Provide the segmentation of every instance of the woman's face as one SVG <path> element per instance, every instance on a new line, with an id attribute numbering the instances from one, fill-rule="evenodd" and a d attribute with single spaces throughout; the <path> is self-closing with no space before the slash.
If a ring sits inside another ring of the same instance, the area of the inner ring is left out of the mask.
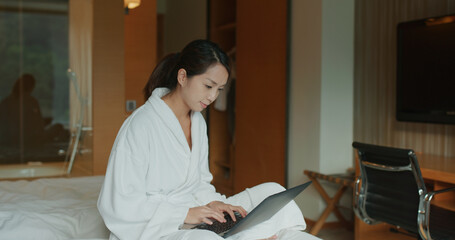
<path id="1" fill-rule="evenodd" d="M 206 108 L 213 102 L 215 101 L 218 96 L 220 91 L 222 91 L 227 82 L 228 78 L 228 73 L 225 67 L 221 63 L 216 63 L 208 68 L 206 72 L 202 74 L 193 76 L 189 79 L 186 75 L 186 71 L 184 69 L 180 69 L 178 75 L 179 81 L 182 88 L 182 96 L 184 101 L 191 111 L 201 111 Z"/>

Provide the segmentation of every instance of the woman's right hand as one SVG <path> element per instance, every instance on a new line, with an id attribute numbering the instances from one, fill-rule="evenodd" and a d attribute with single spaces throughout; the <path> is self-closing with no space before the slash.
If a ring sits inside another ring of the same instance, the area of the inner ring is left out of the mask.
<path id="1" fill-rule="evenodd" d="M 185 219 L 184 223 L 189 224 L 199 224 L 203 222 L 208 224 L 211 225 L 213 221 L 209 219 L 214 219 L 220 222 L 226 222 L 226 219 L 224 218 L 224 214 L 212 209 L 207 206 L 198 206 L 200 207 L 196 207 L 190 208 Z"/>

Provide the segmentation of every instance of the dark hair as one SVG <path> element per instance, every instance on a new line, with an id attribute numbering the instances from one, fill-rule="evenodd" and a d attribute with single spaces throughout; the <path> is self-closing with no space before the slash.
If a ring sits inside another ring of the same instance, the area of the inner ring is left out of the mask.
<path id="1" fill-rule="evenodd" d="M 222 64 L 226 69 L 230 76 L 230 68 L 229 59 L 224 51 L 215 43 L 208 40 L 194 40 L 184 47 L 181 53 L 175 53 L 165 56 L 157 65 L 153 71 L 146 85 L 143 90 L 145 101 L 150 97 L 155 88 L 164 87 L 168 88 L 172 91 L 177 87 L 177 74 L 179 69 L 185 69 L 188 77 L 189 78 L 196 75 L 203 74 L 211 66 L 216 63 Z"/>
<path id="2" fill-rule="evenodd" d="M 33 75 L 29 74 L 24 74 L 18 78 L 15 83 L 13 87 L 12 94 L 16 96 L 19 96 L 21 92 L 29 94 L 32 92 L 35 86 L 35 83 L 36 81 Z"/>

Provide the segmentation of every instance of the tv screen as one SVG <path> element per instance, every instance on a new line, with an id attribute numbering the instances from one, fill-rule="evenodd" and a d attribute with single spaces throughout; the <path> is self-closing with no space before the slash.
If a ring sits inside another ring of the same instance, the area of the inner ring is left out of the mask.
<path id="1" fill-rule="evenodd" d="M 397 87 L 396 98 L 397 96 L 396 114 L 397 120 L 402 121 L 455 124 L 455 15 L 450 15 L 407 22 L 399 23 L 397 27 Z"/>

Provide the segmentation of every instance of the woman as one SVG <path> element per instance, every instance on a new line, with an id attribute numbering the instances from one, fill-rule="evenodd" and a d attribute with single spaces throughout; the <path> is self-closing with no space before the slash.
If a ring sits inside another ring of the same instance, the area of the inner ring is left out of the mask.
<path id="1" fill-rule="evenodd" d="M 135 111 L 123 124 L 118 134 L 111 153 L 104 183 L 98 202 L 98 208 L 107 226 L 111 232 L 111 239 L 223 239 L 214 233 L 206 230 L 178 230 L 184 224 L 212 223 L 213 219 L 225 223 L 223 212 L 227 212 L 235 220 L 234 211 L 240 213 L 243 217 L 266 197 L 285 189 L 277 184 L 271 183 L 263 184 L 247 190 L 229 198 L 217 193 L 211 184 L 212 176 L 209 172 L 208 163 L 208 144 L 206 124 L 200 112 L 214 102 L 228 80 L 230 72 L 228 56 L 215 44 L 206 40 L 197 40 L 190 43 L 180 53 L 168 55 L 155 68 L 144 90 L 146 103 Z M 294 201 L 284 208 L 270 220 L 261 225 L 235 235 L 228 239 L 254 239 L 270 237 L 275 238 L 278 230 L 293 228 L 301 230 L 306 226 L 301 213 Z"/>

